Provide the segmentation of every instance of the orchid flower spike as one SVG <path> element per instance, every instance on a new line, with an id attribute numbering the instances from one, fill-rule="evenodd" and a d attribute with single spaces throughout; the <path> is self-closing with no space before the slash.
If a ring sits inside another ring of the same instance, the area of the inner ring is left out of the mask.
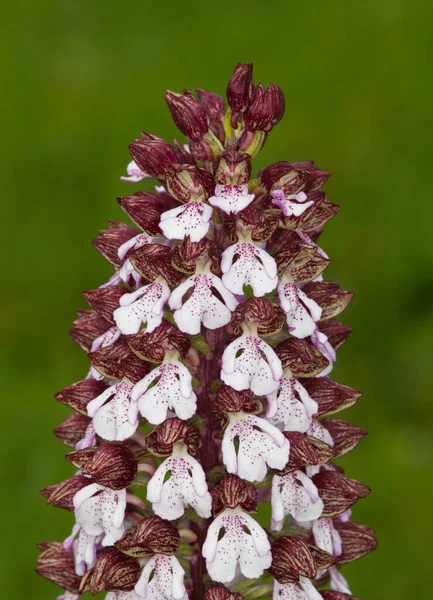
<path id="1" fill-rule="evenodd" d="M 98 287 L 82 293 L 89 307 L 80 309 L 69 334 L 91 361 L 86 373 L 54 397 L 71 411 L 53 432 L 70 450 L 66 457 L 75 469 L 68 479 L 41 490 L 48 503 L 71 513 L 71 534 L 62 542 L 41 542 L 37 572 L 59 586 L 58 600 L 77 600 L 87 592 L 113 600 L 239 600 L 257 598 L 280 600 L 340 600 L 354 598 L 341 568 L 377 547 L 372 528 L 352 521 L 351 506 L 370 492 L 366 485 L 345 475 L 333 460 L 354 449 L 367 432 L 334 415 L 356 404 L 362 393 L 330 378 L 340 348 L 351 331 L 337 319 L 354 295 L 325 277 L 330 260 L 316 240 L 340 208 L 326 197 L 324 186 L 330 174 L 309 161 L 278 161 L 258 171 L 254 160 L 285 113 L 285 98 L 280 86 L 255 84 L 252 64 L 238 63 L 228 83 L 226 98 L 204 89 L 165 92 L 165 101 L 181 137 L 172 143 L 144 130 L 129 146 L 130 161 L 121 180 L 137 184 L 151 177 L 149 190 L 128 191 L 117 200 L 128 222 L 110 220 L 92 241 L 95 248 L 112 266 L 112 275 Z M 252 515 L 258 510 L 272 517 L 265 527 Z"/>

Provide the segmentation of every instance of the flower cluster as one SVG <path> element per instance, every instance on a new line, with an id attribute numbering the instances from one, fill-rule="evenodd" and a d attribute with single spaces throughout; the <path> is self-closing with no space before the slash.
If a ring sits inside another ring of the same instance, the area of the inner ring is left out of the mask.
<path id="1" fill-rule="evenodd" d="M 66 457 L 76 470 L 69 479 L 41 490 L 49 503 L 74 513 L 72 532 L 63 543 L 42 542 L 38 572 L 63 588 L 61 599 L 76 600 L 89 590 L 93 595 L 106 590 L 106 600 L 240 600 L 244 597 L 295 600 L 348 600 L 354 598 L 339 568 L 376 548 L 372 529 L 351 521 L 351 506 L 370 491 L 367 486 L 345 475 L 342 468 L 332 461 L 354 448 L 367 432 L 331 415 L 356 403 L 361 393 L 330 378 L 338 349 L 351 331 L 336 319 L 352 299 L 353 294 L 322 278 L 330 259 L 317 243 L 324 224 L 339 210 L 321 190 L 329 175 L 310 161 L 272 164 L 251 180 L 252 161 L 284 114 L 284 97 L 278 85 L 254 85 L 251 64 L 238 64 L 227 88 L 228 107 L 220 96 L 204 90 L 165 94 L 174 122 L 187 139 L 183 146 L 144 132 L 130 146 L 131 158 L 124 181 L 157 180 L 155 192 L 141 191 L 117 199 L 133 224 L 112 221 L 94 240 L 94 246 L 113 265 L 114 273 L 108 282 L 83 294 L 90 308 L 79 311 L 70 336 L 89 356 L 90 370 L 84 378 L 56 394 L 56 399 L 73 411 L 54 432 L 71 451 Z M 254 516 L 258 504 L 271 501 L 272 517 L 266 528 Z"/>

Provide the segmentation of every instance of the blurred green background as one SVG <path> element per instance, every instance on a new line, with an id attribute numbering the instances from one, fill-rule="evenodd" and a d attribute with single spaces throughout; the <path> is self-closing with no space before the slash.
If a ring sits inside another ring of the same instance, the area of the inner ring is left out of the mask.
<path id="1" fill-rule="evenodd" d="M 117 2 L 113 0 L 17 0 L 3 4 L 1 19 L 1 177 L 3 265 L 1 301 L 2 357 L 2 502 L 2 597 L 10 600 L 55 598 L 57 588 L 33 574 L 37 540 L 64 539 L 71 526 L 71 515 L 47 506 L 37 490 L 73 473 L 62 457 L 67 450 L 50 432 L 67 414 L 67 409 L 54 401 L 53 393 L 83 377 L 87 369 L 85 357 L 66 334 L 78 307 L 85 307 L 79 291 L 94 288 L 107 279 L 111 269 L 91 246 L 90 240 L 108 219 L 121 217 L 114 198 L 139 187 L 118 181 L 129 159 L 127 147 L 142 128 L 169 139 L 177 134 L 163 99 L 164 90 L 200 87 L 223 93 L 236 61 L 254 61 L 256 81 L 279 83 L 286 94 L 286 117 L 271 135 L 255 166 L 260 167 L 278 160 L 315 159 L 318 165 L 334 174 L 327 186 L 328 196 L 343 207 L 320 241 L 333 260 L 327 275 L 357 294 L 342 320 L 355 328 L 348 344 L 340 352 L 334 379 L 364 390 L 364 398 L 344 416 L 368 429 L 370 434 L 345 462 L 350 474 L 372 485 L 372 495 L 355 507 L 354 518 L 376 527 L 380 545 L 376 553 L 345 569 L 355 595 L 367 600 L 430 598 L 431 563 L 433 447 L 432 429 L 433 299 L 432 199 L 431 195 L 433 96 L 433 6 L 430 0 L 346 0 L 302 2 L 251 0 L 247 3 L 157 2 Z"/>

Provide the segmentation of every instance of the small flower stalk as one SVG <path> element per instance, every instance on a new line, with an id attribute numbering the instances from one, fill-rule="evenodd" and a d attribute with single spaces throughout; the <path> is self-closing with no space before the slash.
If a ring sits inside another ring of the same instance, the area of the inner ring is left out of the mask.
<path id="1" fill-rule="evenodd" d="M 89 356 L 89 369 L 81 379 L 56 394 L 56 399 L 71 410 L 54 432 L 69 449 L 66 458 L 72 466 L 70 478 L 41 490 L 48 503 L 71 512 L 71 530 L 62 542 L 41 542 L 38 573 L 60 586 L 59 599 L 76 600 L 83 594 L 105 591 L 107 600 L 236 600 L 260 598 L 293 600 L 354 600 L 341 568 L 376 548 L 373 530 L 352 520 L 351 507 L 370 492 L 367 486 L 345 474 L 337 459 L 354 448 L 367 432 L 334 415 L 356 403 L 362 394 L 331 377 L 338 350 L 345 342 L 351 330 L 336 319 L 352 299 L 352 293 L 323 278 L 330 259 L 317 243 L 324 226 L 340 208 L 327 199 L 323 186 L 330 175 L 310 161 L 274 163 L 252 178 L 252 161 L 284 114 L 284 95 L 277 85 L 254 85 L 251 64 L 238 64 L 227 88 L 227 100 L 207 90 L 167 92 L 165 98 L 172 117 L 187 143 L 170 143 L 145 132 L 130 145 L 131 160 L 121 180 L 135 183 L 154 178 L 155 192 L 139 191 L 117 199 L 130 222 L 113 221 L 94 239 L 94 246 L 113 267 L 113 276 L 99 287 L 82 293 L 89 307 L 79 311 L 70 336 Z M 258 505 L 271 503 L 270 522 L 256 519 Z"/>

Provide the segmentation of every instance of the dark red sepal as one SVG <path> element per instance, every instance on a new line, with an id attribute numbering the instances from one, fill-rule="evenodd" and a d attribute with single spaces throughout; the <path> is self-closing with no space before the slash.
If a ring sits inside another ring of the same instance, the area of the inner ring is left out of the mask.
<path id="1" fill-rule="evenodd" d="M 41 494 L 47 499 L 47 504 L 51 504 L 56 507 L 64 509 L 72 512 L 74 511 L 73 498 L 77 492 L 87 485 L 89 485 L 89 479 L 81 475 L 76 475 L 68 479 L 57 484 L 45 487 L 41 490 Z"/>
<path id="2" fill-rule="evenodd" d="M 127 530 L 121 539 L 115 545 L 121 552 L 129 556 L 136 557 L 144 557 L 156 554 L 173 555 L 176 551 L 179 545 L 180 537 L 178 530 L 170 523 L 157 516 L 152 516 L 142 520 L 135 526 Z"/>
<path id="3" fill-rule="evenodd" d="M 250 104 L 254 96 L 255 87 L 252 78 L 252 73 L 253 65 L 238 63 L 228 84 L 226 92 L 228 103 L 233 112 L 236 113 L 244 111 Z"/>
<path id="4" fill-rule="evenodd" d="M 105 382 L 89 378 L 75 383 L 59 392 L 54 395 L 55 399 L 61 403 L 66 405 L 79 412 L 83 415 L 87 415 L 87 404 L 106 390 L 108 386 Z"/>
<path id="5" fill-rule="evenodd" d="M 353 330 L 351 328 L 344 325 L 338 321 L 334 319 L 330 319 L 328 320 L 320 322 L 319 327 L 320 331 L 324 333 L 328 338 L 329 342 L 333 347 L 336 350 L 342 346 L 346 342 L 348 337 Z"/>
<path id="6" fill-rule="evenodd" d="M 292 536 L 282 536 L 274 542 L 271 549 L 272 555 L 272 564 L 269 571 L 277 580 L 280 584 L 290 583 L 298 581 L 300 577 L 315 578 L 318 568 L 322 569 L 330 566 L 335 562 L 335 558 L 330 554 L 312 546 L 304 542 L 301 538 Z M 317 558 L 319 561 L 319 566 L 317 563 Z"/>
<path id="7" fill-rule="evenodd" d="M 367 496 L 370 492 L 370 488 L 366 485 L 356 480 L 347 477 L 341 473 L 333 470 L 327 470 L 323 469 L 317 474 L 312 479 L 318 490 L 321 498 L 324 504 L 323 516 L 334 516 L 343 513 L 359 499 Z"/>
<path id="8" fill-rule="evenodd" d="M 335 413 L 343 409 L 353 406 L 362 395 L 362 393 L 350 387 L 336 382 L 326 377 L 312 378 L 307 380 L 302 383 L 312 399 L 316 401 L 318 405 L 318 411 L 317 416 Z"/>
<path id="9" fill-rule="evenodd" d="M 154 455 L 161 456 L 169 456 L 173 451 L 173 445 L 177 442 L 184 442 L 191 454 L 195 454 L 202 444 L 200 435 L 197 428 L 178 418 L 170 418 L 159 425 L 153 428 L 152 432 L 146 436 L 146 446 Z"/>
<path id="10" fill-rule="evenodd" d="M 232 318 L 230 323 L 234 333 L 238 336 L 242 331 L 241 326 L 244 322 L 248 324 L 256 324 L 259 336 L 270 336 L 280 332 L 283 328 L 286 320 L 286 316 L 284 312 L 277 304 L 273 304 L 268 300 L 264 298 L 258 298 L 254 297 L 238 305 L 232 314 Z"/>
<path id="11" fill-rule="evenodd" d="M 87 352 L 90 351 L 93 341 L 107 331 L 111 326 L 110 322 L 103 318 L 94 310 L 84 310 L 82 309 L 77 311 L 78 318 L 74 321 L 73 326 L 70 330 L 69 333 L 71 337 L 81 348 Z"/>
<path id="12" fill-rule="evenodd" d="M 125 378 L 129 379 L 131 382 L 136 383 L 142 379 L 150 370 L 150 366 L 144 361 L 139 358 L 130 348 L 126 342 L 122 341 L 90 353 L 88 355 L 92 365 L 95 369 L 106 377 L 121 380 Z"/>
<path id="13" fill-rule="evenodd" d="M 322 309 L 321 319 L 324 320 L 334 317 L 344 311 L 354 296 L 353 292 L 340 289 L 339 284 L 331 281 L 318 281 L 308 283 L 303 287 L 303 291 L 308 297 L 316 302 Z"/>
<path id="14" fill-rule="evenodd" d="M 107 286 L 109 287 L 99 288 L 93 290 L 83 291 L 82 294 L 88 303 L 100 316 L 113 325 L 115 324 L 113 313 L 119 306 L 119 299 L 129 291 L 125 288 L 120 286 Z"/>
<path id="15" fill-rule="evenodd" d="M 87 428 L 91 421 L 91 419 L 85 415 L 78 412 L 74 412 L 67 416 L 60 425 L 54 428 L 54 433 L 62 443 L 73 448 L 84 436 Z"/>
<path id="16" fill-rule="evenodd" d="M 187 137 L 194 141 L 200 141 L 207 132 L 209 128 L 207 114 L 205 109 L 201 103 L 195 98 L 191 92 L 185 90 L 183 94 L 167 91 L 165 95 L 165 98 L 173 119 L 179 130 Z"/>
<path id="17" fill-rule="evenodd" d="M 130 253 L 129 258 L 136 271 L 140 273 L 147 282 L 152 282 L 160 275 L 165 278 L 169 286 L 175 287 L 179 284 L 183 277 L 181 273 L 172 267 L 171 260 L 170 247 L 157 244 L 148 244 L 136 249 Z"/>
<path id="18" fill-rule="evenodd" d="M 280 359 L 284 368 L 289 367 L 295 377 L 312 377 L 317 375 L 329 365 L 329 362 L 308 340 L 292 337 L 282 341 L 276 348 L 276 352 Z"/>
<path id="19" fill-rule="evenodd" d="M 49 580 L 72 594 L 78 594 L 79 590 L 81 577 L 75 574 L 75 568 L 73 551 L 64 548 L 62 543 L 56 542 L 43 542 L 37 545 L 41 552 L 38 558 L 38 566 L 35 571 L 41 576 Z"/>
<path id="20" fill-rule="evenodd" d="M 96 595 L 104 590 L 109 591 L 132 591 L 139 578 L 141 568 L 139 562 L 134 558 L 125 555 L 115 548 L 104 551 L 99 555 L 94 566 L 82 578 L 79 590 L 81 594 L 91 590 L 92 595 Z"/>
<path id="21" fill-rule="evenodd" d="M 244 114 L 245 125 L 249 131 L 262 131 L 267 132 L 271 131 L 273 127 L 277 125 L 284 115 L 285 107 L 285 102 L 284 95 L 280 87 L 272 83 L 265 89 L 261 83 L 256 87 L 254 96 L 251 103 L 248 107 Z"/>
<path id="22" fill-rule="evenodd" d="M 336 561 L 340 564 L 343 564 L 355 561 L 376 549 L 378 544 L 374 534 L 374 529 L 370 527 L 350 521 L 345 522 L 335 519 L 334 525 L 341 537 L 343 551 Z"/>
<path id="23" fill-rule="evenodd" d="M 338 456 L 342 456 L 357 446 L 360 440 L 367 435 L 367 431 L 347 421 L 339 419 L 325 419 L 320 422 L 329 432 L 334 442 L 334 450 Z"/>
<path id="24" fill-rule="evenodd" d="M 163 361 L 166 351 L 174 350 L 178 351 L 182 358 L 185 358 L 190 348 L 191 344 L 189 337 L 175 326 L 163 321 L 163 323 L 150 333 L 140 333 L 129 338 L 128 342 L 131 349 L 135 355 L 144 361 L 158 363 Z"/>
<path id="25" fill-rule="evenodd" d="M 167 168 L 179 162 L 175 151 L 167 142 L 156 136 L 142 132 L 141 137 L 129 146 L 130 153 L 137 166 L 145 173 L 153 177 L 164 179 L 164 175 Z"/>
<path id="26" fill-rule="evenodd" d="M 132 452 L 123 445 L 117 444 L 104 444 L 98 448 L 90 448 L 73 452 L 66 455 L 67 460 L 82 471 L 86 475 L 91 476 L 93 481 L 103 486 L 116 490 L 120 490 L 129 486 L 135 478 L 137 473 L 137 461 Z"/>
<path id="27" fill-rule="evenodd" d="M 277 473 L 281 474 L 286 474 L 304 467 L 325 463 L 334 458 L 336 454 L 333 448 L 324 442 L 318 439 L 303 433 L 294 432 L 284 432 L 284 436 L 290 441 L 290 451 L 289 460 L 285 468 Z"/>
<path id="28" fill-rule="evenodd" d="M 93 245 L 103 257 L 113 265 L 117 269 L 121 267 L 124 261 L 118 257 L 118 249 L 127 241 L 141 233 L 140 231 L 135 228 L 120 222 L 114 221 L 109 221 L 108 225 L 108 229 L 99 231 L 99 235 L 92 240 Z"/>
<path id="29" fill-rule="evenodd" d="M 168 196 L 164 197 L 158 196 L 148 192 L 139 191 L 130 196 L 118 197 L 117 199 L 120 207 L 132 220 L 150 236 L 156 236 L 161 235 L 159 224 L 162 213 L 178 205 L 179 204 Z"/>
<path id="30" fill-rule="evenodd" d="M 240 506 L 245 510 L 249 512 L 255 512 L 257 503 L 257 492 L 253 484 L 249 483 L 235 475 L 226 475 L 223 480 L 214 487 L 211 492 L 213 513 L 215 515 L 219 513 L 225 508 L 229 508 L 233 509 Z"/>

